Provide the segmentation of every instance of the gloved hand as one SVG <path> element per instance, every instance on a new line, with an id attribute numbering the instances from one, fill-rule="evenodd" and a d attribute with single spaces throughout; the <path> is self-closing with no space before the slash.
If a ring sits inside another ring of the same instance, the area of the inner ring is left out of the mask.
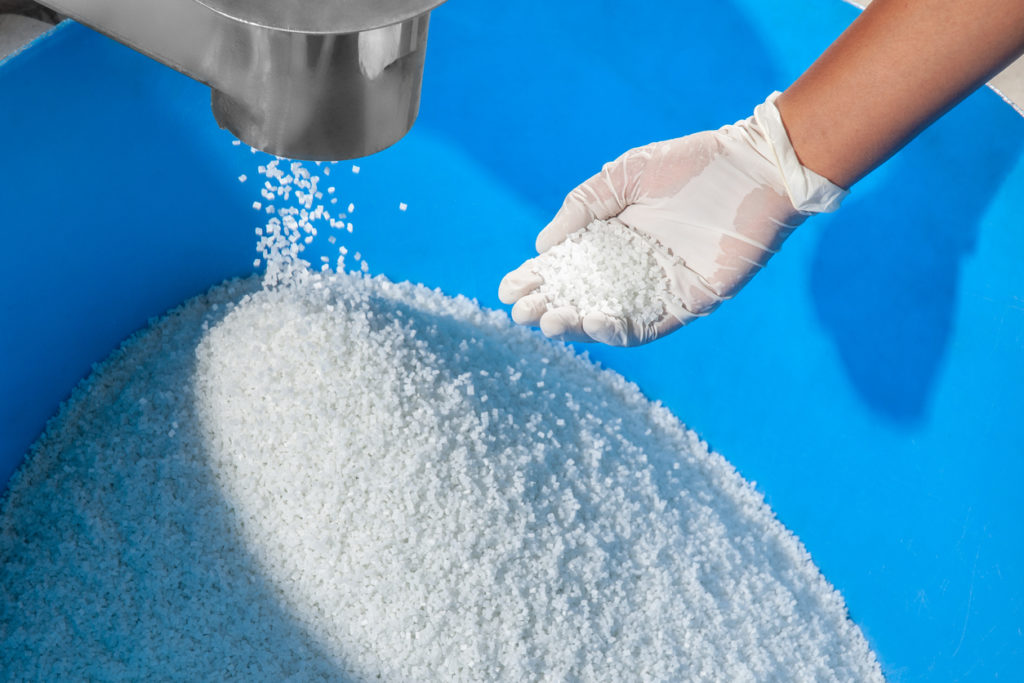
<path id="1" fill-rule="evenodd" d="M 594 221 L 614 218 L 662 246 L 653 250 L 670 283 L 665 315 L 658 321 L 646 324 L 593 312 L 583 317 L 570 305 L 550 310 L 544 296 L 533 292 L 543 281 L 533 270 L 532 259 L 504 277 L 498 290 L 501 302 L 514 305 L 511 316 L 518 324 L 539 325 L 545 336 L 574 341 L 596 341 L 621 347 L 645 344 L 713 311 L 722 301 L 735 295 L 766 263 L 790 233 L 811 214 L 835 211 L 848 192 L 799 163 L 774 103 L 777 92 L 756 108 L 752 117 L 721 128 L 629 150 L 570 193 L 552 222 L 539 233 L 535 245 L 540 254 Z"/>

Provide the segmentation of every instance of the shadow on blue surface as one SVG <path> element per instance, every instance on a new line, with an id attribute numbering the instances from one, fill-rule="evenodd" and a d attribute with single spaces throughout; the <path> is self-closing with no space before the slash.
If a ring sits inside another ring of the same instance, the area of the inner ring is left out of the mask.
<path id="1" fill-rule="evenodd" d="M 632 147 L 730 123 L 749 114 L 755 104 L 781 85 L 765 44 L 733 2 L 690 3 L 670 13 L 658 2 L 602 3 L 582 9 L 579 3 L 555 3 L 529 0 L 513 3 L 464 2 L 457 10 L 444 6 L 434 13 L 424 86 L 424 101 L 419 123 L 449 138 L 526 200 L 553 213 L 573 186 L 599 171 L 602 165 Z M 524 30 L 524 18 L 544 16 Z M 730 45 L 730 50 L 708 49 L 708 45 Z"/>
<path id="2" fill-rule="evenodd" d="M 237 219 L 245 196 L 222 155 L 210 154 L 211 138 L 226 144 L 215 124 L 195 131 L 181 125 L 183 120 L 211 121 L 208 90 L 108 39 L 68 22 L 2 67 L 4 90 L 18 93 L 20 107 L 0 107 L 0 131 L 15 131 L 4 136 L 0 175 L 4 182 L 4 248 L 0 253 L 0 272 L 12 279 L 0 298 L 0 313 L 13 330 L 0 337 L 4 393 L 0 399 L 0 481 L 4 481 L 73 385 L 125 338 L 153 317 L 225 278 L 250 272 L 253 254 L 252 229 Z M 54 61 L 62 48 L 83 58 Z M 218 239 L 209 238 L 214 225 L 223 231 Z"/>
<path id="3" fill-rule="evenodd" d="M 907 147 L 853 193 L 841 211 L 828 223 L 815 254 L 810 284 L 817 313 L 839 353 L 845 369 L 858 394 L 872 410 L 894 421 L 911 423 L 925 419 L 932 393 L 949 349 L 964 257 L 974 252 L 982 218 L 1003 180 L 1017 163 L 1024 141 L 1024 129 L 1008 106 L 995 113 L 981 98 L 970 98 Z M 1000 135 L 976 123 L 998 113 Z"/>

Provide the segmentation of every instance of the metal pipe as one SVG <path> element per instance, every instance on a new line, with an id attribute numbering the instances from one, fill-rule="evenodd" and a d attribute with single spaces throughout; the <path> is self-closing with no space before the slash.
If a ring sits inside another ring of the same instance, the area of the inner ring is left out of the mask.
<path id="1" fill-rule="evenodd" d="M 430 10 L 445 0 L 43 0 L 45 4 L 211 87 L 213 112 L 219 124 L 253 147 L 284 157 L 321 160 L 348 159 L 372 154 L 398 141 L 412 126 L 418 111 Z"/>

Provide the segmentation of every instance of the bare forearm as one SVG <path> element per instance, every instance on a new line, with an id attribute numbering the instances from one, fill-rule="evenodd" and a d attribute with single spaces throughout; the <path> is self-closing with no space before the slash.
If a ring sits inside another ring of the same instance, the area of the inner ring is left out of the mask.
<path id="1" fill-rule="evenodd" d="M 1024 51 L 1024 0 L 875 0 L 811 67 L 775 101 L 801 163 L 839 185 L 847 188 L 892 155 L 924 128 Z"/>

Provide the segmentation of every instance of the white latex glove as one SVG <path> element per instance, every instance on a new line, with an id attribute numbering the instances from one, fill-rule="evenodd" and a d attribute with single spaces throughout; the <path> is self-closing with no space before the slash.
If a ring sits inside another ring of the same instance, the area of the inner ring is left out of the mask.
<path id="1" fill-rule="evenodd" d="M 552 222 L 537 235 L 536 248 L 541 253 L 595 220 L 615 218 L 664 247 L 654 250 L 670 282 L 671 300 L 665 302 L 666 313 L 660 321 L 646 325 L 596 312 L 583 317 L 571 306 L 549 310 L 544 296 L 533 292 L 543 281 L 532 269 L 532 259 L 504 277 L 499 288 L 499 299 L 513 305 L 512 317 L 518 324 L 537 325 L 549 337 L 575 341 L 596 341 L 621 347 L 645 344 L 713 311 L 722 301 L 735 295 L 767 262 L 790 233 L 811 214 L 835 211 L 848 192 L 799 163 L 774 102 L 778 91 L 756 108 L 753 116 L 715 131 L 707 131 L 668 141 L 654 143 L 628 151 L 570 193 Z"/>

